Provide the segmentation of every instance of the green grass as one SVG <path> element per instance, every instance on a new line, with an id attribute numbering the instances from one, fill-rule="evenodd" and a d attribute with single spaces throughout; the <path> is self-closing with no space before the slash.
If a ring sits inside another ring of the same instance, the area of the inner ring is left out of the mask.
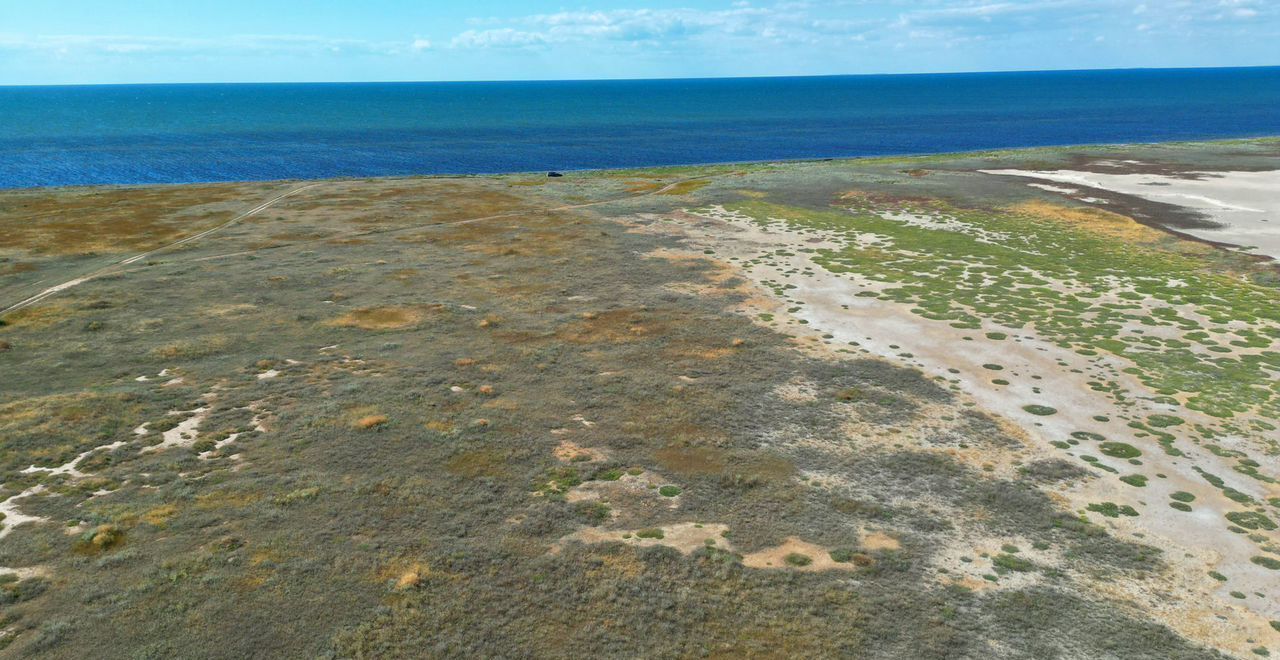
<path id="1" fill-rule="evenodd" d="M 1280 561 L 1272 557 L 1262 556 L 1255 556 L 1250 559 L 1252 563 L 1262 566 L 1271 570 L 1280 570 Z"/>
<path id="2" fill-rule="evenodd" d="M 1103 454 L 1110 457 L 1126 459 L 1131 458 L 1135 458 L 1141 455 L 1141 451 L 1129 444 L 1121 442 L 1104 442 L 1099 447 L 1099 451 Z"/>
<path id="3" fill-rule="evenodd" d="M 812 558 L 807 555 L 793 552 L 786 555 L 784 560 L 788 565 L 796 567 L 804 567 L 812 564 Z"/>
<path id="4" fill-rule="evenodd" d="M 1280 292 L 1217 272 L 1210 257 L 1189 250 L 1171 251 L 1157 244 L 1135 245 L 1067 223 L 1046 222 L 1026 215 L 957 208 L 935 203 L 899 202 L 898 212 L 949 216 L 973 229 L 965 231 L 939 231 L 897 222 L 884 216 L 884 202 L 858 199 L 845 210 L 812 210 L 754 201 L 733 204 L 728 208 L 766 224 L 778 219 L 793 227 L 846 233 L 865 232 L 889 237 L 889 242 L 866 247 L 854 241 L 841 250 L 819 250 L 814 261 L 835 273 L 854 273 L 889 286 L 878 297 L 906 305 L 919 315 L 973 330 L 991 325 L 1015 328 L 1029 327 L 1062 347 L 1086 356 L 1107 352 L 1136 363 L 1133 374 L 1153 390 L 1188 394 L 1187 407 L 1223 419 L 1251 411 L 1271 419 L 1280 418 L 1280 384 L 1268 372 L 1280 363 L 1280 353 L 1273 351 L 1244 355 L 1199 352 L 1196 347 L 1221 348 L 1205 329 L 1222 330 L 1225 337 L 1260 350 L 1273 346 L 1280 317 Z M 1182 339 L 1159 339 L 1148 334 L 1125 334 L 1121 329 L 1130 319 L 1184 333 Z M 1174 309 L 1185 304 L 1210 320 L 1206 326 L 1188 319 Z M 1159 414 L 1148 421 L 1158 427 L 1178 425 L 1179 417 Z M 1097 299 L 1120 288 L 1121 303 L 1100 303 Z M 1244 322 L 1244 328 L 1227 328 L 1230 322 Z M 1123 392 L 1109 389 L 1123 404 Z M 1188 286 L 1169 286 L 1174 279 Z"/>
<path id="5" fill-rule="evenodd" d="M 1230 512 L 1224 515 L 1232 523 L 1246 529 L 1271 531 L 1277 529 L 1277 524 L 1264 514 L 1256 512 Z"/>
<path id="6" fill-rule="evenodd" d="M 1118 505 L 1112 502 L 1103 502 L 1088 505 L 1087 510 L 1098 513 L 1109 518 L 1117 518 L 1122 515 L 1127 516 L 1139 516 L 1138 512 L 1131 506 L 1127 505 Z"/>

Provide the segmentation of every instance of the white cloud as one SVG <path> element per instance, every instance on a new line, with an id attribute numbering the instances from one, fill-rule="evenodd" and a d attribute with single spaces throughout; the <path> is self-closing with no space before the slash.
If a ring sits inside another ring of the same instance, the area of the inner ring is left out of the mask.
<path id="1" fill-rule="evenodd" d="M 141 55 L 190 56 L 213 54 L 225 54 L 282 56 L 286 55 L 305 56 L 340 52 L 362 54 L 393 55 L 405 50 L 399 44 L 306 35 L 235 35 L 219 38 L 186 38 L 122 35 L 38 35 L 32 36 L 0 34 L 0 50 L 48 53 L 62 57 L 77 56 L 137 56 Z M 416 50 L 429 47 L 429 43 L 418 39 L 411 47 Z"/>
<path id="2" fill-rule="evenodd" d="M 473 19 L 472 24 L 498 27 L 468 30 L 454 37 L 450 45 L 458 48 L 524 47 L 596 42 L 623 42 L 654 45 L 673 44 L 702 38 L 715 39 L 750 39 L 768 42 L 811 42 L 818 38 L 859 37 L 874 21 L 810 17 L 807 3 L 790 2 L 768 7 L 755 7 L 743 1 L 723 10 L 674 9 L 622 9 L 603 11 L 567 11 L 510 18 Z"/>
<path id="3" fill-rule="evenodd" d="M 468 30 L 454 37 L 449 44 L 454 48 L 502 48 L 525 47 L 547 43 L 546 36 L 537 33 L 522 31 L 509 28 L 482 30 Z"/>

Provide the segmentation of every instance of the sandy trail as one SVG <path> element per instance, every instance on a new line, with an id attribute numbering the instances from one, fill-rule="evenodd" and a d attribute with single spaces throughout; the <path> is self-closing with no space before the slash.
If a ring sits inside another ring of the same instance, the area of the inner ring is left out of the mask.
<path id="1" fill-rule="evenodd" d="M 119 267 L 131 265 L 153 255 L 200 239 L 260 213 L 282 200 L 324 183 L 318 182 L 300 187 L 271 199 L 221 225 L 150 251 L 121 260 L 99 270 L 46 289 L 35 295 L 0 310 L 0 316 L 38 303 L 61 292 L 105 275 L 130 272 Z M 445 223 L 430 223 L 404 226 L 386 229 L 352 232 L 311 240 L 286 243 L 259 248 L 197 258 L 190 261 L 208 261 L 258 253 L 268 250 L 302 246 L 335 240 L 442 227 L 451 227 L 527 215 L 531 211 L 521 210 Z M 554 207 L 540 212 L 558 212 L 591 208 L 623 201 L 665 194 L 688 182 L 711 178 L 716 175 L 704 175 L 675 181 L 659 189 L 612 199 Z"/>
<path id="2" fill-rule="evenodd" d="M 283 200 L 321 184 L 313 183 L 292 189 L 238 215 L 225 223 L 199 233 L 131 257 L 126 258 L 93 272 L 48 288 L 35 295 L 0 310 L 0 316 L 33 305 L 59 293 L 91 280 L 116 272 L 119 267 L 133 264 L 153 255 L 190 243 L 225 229 L 262 212 Z"/>
<path id="3" fill-rule="evenodd" d="M 43 517 L 24 514 L 17 506 L 18 500 L 39 494 L 44 491 L 44 485 L 36 485 L 8 498 L 0 503 L 0 513 L 5 515 L 0 521 L 0 540 L 12 532 L 15 527 L 30 522 L 42 522 L 48 520 Z"/>

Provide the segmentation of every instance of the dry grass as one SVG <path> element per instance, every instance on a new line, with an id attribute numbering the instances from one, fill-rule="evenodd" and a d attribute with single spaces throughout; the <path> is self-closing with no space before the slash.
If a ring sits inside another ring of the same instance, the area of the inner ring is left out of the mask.
<path id="1" fill-rule="evenodd" d="M 71 305 L 64 302 L 54 302 L 20 309 L 5 316 L 4 321 L 9 325 L 34 329 L 41 329 L 49 327 L 74 315 L 74 310 Z"/>
<path id="2" fill-rule="evenodd" d="M 1125 216 L 1103 210 L 1088 208 L 1075 208 L 1042 201 L 1029 201 L 1011 207 L 1012 212 L 1062 223 L 1100 235 L 1132 243 L 1146 243 L 1158 241 L 1164 237 L 1163 233 L 1143 225 Z"/>
<path id="3" fill-rule="evenodd" d="M 32 272 L 38 269 L 37 265 L 30 263 L 21 262 L 12 264 L 1 270 L 0 271 L 9 274 L 16 274 L 28 272 Z"/>
<path id="4" fill-rule="evenodd" d="M 640 310 L 620 309 L 599 313 L 591 317 L 564 325 L 557 331 L 557 336 L 565 341 L 578 344 L 601 343 L 621 343 L 634 341 L 667 331 L 667 324 Z"/>
<path id="5" fill-rule="evenodd" d="M 661 466 L 671 472 L 690 475 L 697 474 L 717 474 L 723 471 L 725 467 L 726 451 L 708 447 L 669 447 L 655 451 L 655 457 Z"/>
<path id="6" fill-rule="evenodd" d="M 389 420 L 388 416 L 378 414 L 368 415 L 359 418 L 354 422 L 353 426 L 358 429 L 364 430 L 371 429 L 387 424 Z"/>
<path id="7" fill-rule="evenodd" d="M 489 449 L 483 449 L 462 452 L 449 459 L 446 464 L 446 469 L 452 474 L 468 478 L 489 477 L 501 477 L 507 475 L 506 457 L 500 452 Z"/>
<path id="8" fill-rule="evenodd" d="M 167 360 L 199 358 L 220 353 L 226 350 L 232 343 L 229 337 L 222 335 L 211 335 L 189 340 L 182 340 L 157 347 L 150 352 L 153 356 Z"/>
<path id="9" fill-rule="evenodd" d="M 677 196 L 690 194 L 703 188 L 709 184 L 709 180 L 702 179 L 702 180 L 683 181 L 672 186 L 660 194 L 665 195 Z"/>
<path id="10" fill-rule="evenodd" d="M 441 433 L 451 433 L 456 429 L 456 425 L 451 422 L 440 420 L 431 420 L 424 424 L 425 428 L 434 432 Z"/>
<path id="11" fill-rule="evenodd" d="M 141 520 L 146 523 L 155 526 L 162 526 L 178 512 L 177 506 L 172 504 L 166 504 L 149 510 L 141 516 Z"/>
<path id="12" fill-rule="evenodd" d="M 250 207 L 267 195 L 271 187 L 261 184 L 220 184 L 191 186 L 106 189 L 11 191 L 0 195 L 0 250 L 11 249 L 54 255 L 134 252 L 156 247 L 227 221 L 239 211 Z M 22 227 L 21 231 L 9 231 L 13 227 Z"/>
<path id="13" fill-rule="evenodd" d="M 870 532 L 863 534 L 861 541 L 863 547 L 868 550 L 872 551 L 891 550 L 897 550 L 901 548 L 900 542 L 895 538 L 881 532 Z"/>
<path id="14" fill-rule="evenodd" d="M 341 327 L 351 327 L 369 330 L 379 330 L 400 329 L 415 325 L 423 319 L 424 315 L 421 309 L 409 307 L 372 307 L 354 310 L 330 321 L 329 325 Z"/>

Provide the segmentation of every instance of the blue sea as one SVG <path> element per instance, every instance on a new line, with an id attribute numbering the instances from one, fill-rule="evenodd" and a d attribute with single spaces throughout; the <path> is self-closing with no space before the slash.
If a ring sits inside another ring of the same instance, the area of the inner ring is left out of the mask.
<path id="1" fill-rule="evenodd" d="M 725 162 L 928 153 L 1070 144 L 1185 140 L 1280 135 L 1280 67 L 1257 68 L 858 76 L 789 78 L 562 82 L 143 85 L 43 87 L 0 87 L 0 188 L 94 184 L 126 184 L 589 169 Z"/>

